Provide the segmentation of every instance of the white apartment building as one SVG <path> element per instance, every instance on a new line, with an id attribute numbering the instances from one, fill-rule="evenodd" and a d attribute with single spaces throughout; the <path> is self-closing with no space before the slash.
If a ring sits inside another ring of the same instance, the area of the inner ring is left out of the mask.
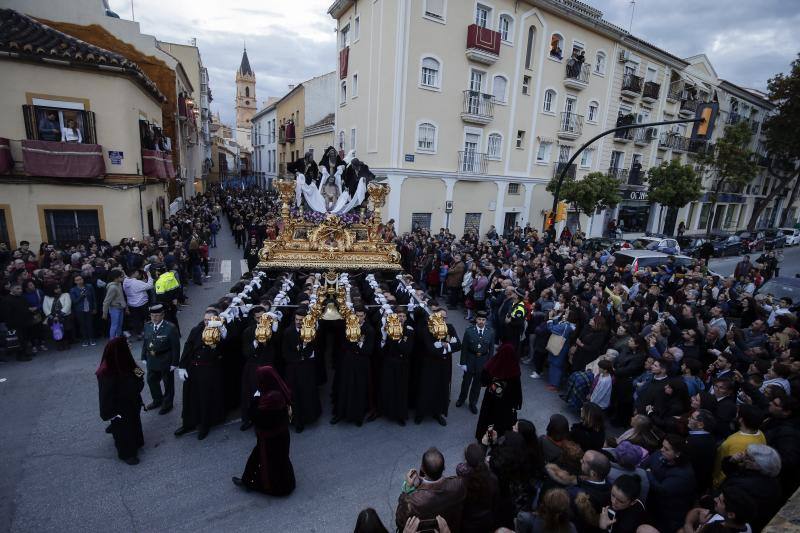
<path id="1" fill-rule="evenodd" d="M 378 0 L 371 2 L 335 1 L 328 11 L 337 21 L 338 47 L 336 127 L 340 142 L 350 143 L 378 176 L 385 177 L 392 190 L 384 215 L 395 219 L 401 232 L 410 230 L 414 224 L 449 228 L 458 235 L 471 227 L 484 234 L 492 224 L 500 231 L 527 224 L 540 228 L 553 201 L 545 186 L 582 144 L 602 131 L 622 123 L 691 118 L 700 99 L 714 99 L 715 80 L 703 81 L 699 58 L 680 59 L 603 20 L 601 12 L 576 0 L 491 0 L 465 4 L 451 0 Z M 609 217 L 620 218 L 629 234 L 658 229 L 660 219 L 648 201 L 642 180 L 648 168 L 675 157 L 686 157 L 691 124 L 603 137 L 581 155 L 569 172 L 581 177 L 592 171 L 607 172 L 622 180 L 623 201 L 615 210 L 582 217 L 581 227 L 592 235 L 601 235 Z M 664 220 L 695 215 L 686 208 Z M 577 225 L 577 214 L 570 213 L 566 224 Z"/>
<path id="2" fill-rule="evenodd" d="M 253 166 L 260 188 L 270 188 L 273 180 L 277 178 L 277 143 L 276 132 L 277 112 L 276 105 L 278 98 L 271 98 L 266 103 L 266 107 L 256 113 L 251 120 L 252 132 L 251 136 L 253 148 Z"/>

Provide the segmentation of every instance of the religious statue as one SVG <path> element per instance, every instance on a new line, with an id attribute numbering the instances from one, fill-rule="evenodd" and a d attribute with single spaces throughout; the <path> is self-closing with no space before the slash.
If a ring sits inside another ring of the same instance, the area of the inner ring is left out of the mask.
<path id="1" fill-rule="evenodd" d="M 344 214 L 363 204 L 367 194 L 367 185 L 376 177 L 369 170 L 367 166 L 354 157 L 354 150 L 350 151 L 343 160 L 332 146 L 327 148 L 321 161 L 316 165 L 308 153 L 304 158 L 289 164 L 288 169 L 296 174 L 296 206 L 307 205 L 311 210 L 321 213 Z"/>

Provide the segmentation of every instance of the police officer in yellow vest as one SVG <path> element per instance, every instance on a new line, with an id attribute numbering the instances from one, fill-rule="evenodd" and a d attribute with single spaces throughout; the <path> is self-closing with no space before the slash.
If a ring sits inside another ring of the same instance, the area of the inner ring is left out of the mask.
<path id="1" fill-rule="evenodd" d="M 501 341 L 510 341 L 515 347 L 518 357 L 521 339 L 525 326 L 527 311 L 522 300 L 525 293 L 520 289 L 516 289 L 513 293 L 510 311 L 504 316 Z"/>
<path id="2" fill-rule="evenodd" d="M 156 301 L 164 306 L 166 319 L 174 325 L 180 334 L 180 331 L 177 314 L 178 308 L 178 298 L 180 290 L 180 283 L 174 271 L 168 270 L 162 265 L 158 265 L 156 269 L 157 278 L 154 284 L 156 295 Z"/>

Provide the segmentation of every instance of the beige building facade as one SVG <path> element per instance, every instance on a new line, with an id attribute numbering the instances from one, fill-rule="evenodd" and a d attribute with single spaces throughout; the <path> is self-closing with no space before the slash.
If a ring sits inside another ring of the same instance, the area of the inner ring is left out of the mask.
<path id="1" fill-rule="evenodd" d="M 689 96 L 680 91 L 670 97 L 670 90 L 696 77 L 690 63 L 648 43 L 603 20 L 601 12 L 575 0 L 499 0 L 471 2 L 467 6 L 450 0 L 431 0 L 360 2 L 337 0 L 328 11 L 338 24 L 336 126 L 338 147 L 345 152 L 351 149 L 393 188 L 384 217 L 395 219 L 402 232 L 419 223 L 437 229 L 445 226 L 460 236 L 468 227 L 484 233 L 493 225 L 500 231 L 527 224 L 541 228 L 553 201 L 545 186 L 583 144 L 602 131 L 630 121 L 640 123 L 691 117 L 681 113 Z M 582 153 L 568 171 L 580 178 L 590 172 L 610 173 L 621 181 L 622 204 L 616 209 L 581 217 L 580 226 L 591 234 L 601 234 L 610 217 L 623 218 L 633 234 L 655 229 L 663 223 L 648 203 L 642 179 L 649 168 L 685 153 L 692 127 L 663 127 L 604 137 Z M 577 215 L 570 213 L 566 223 L 577 226 Z M 672 141 L 676 134 L 686 141 Z"/>

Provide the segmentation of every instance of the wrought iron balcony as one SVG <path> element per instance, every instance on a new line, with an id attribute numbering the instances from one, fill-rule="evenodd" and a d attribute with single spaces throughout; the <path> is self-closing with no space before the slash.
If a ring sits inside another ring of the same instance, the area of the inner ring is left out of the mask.
<path id="1" fill-rule="evenodd" d="M 565 77 L 563 82 L 565 87 L 577 90 L 581 90 L 589 85 L 589 77 L 591 69 L 591 65 L 584 63 L 575 63 L 574 65 L 565 65 Z"/>
<path id="2" fill-rule="evenodd" d="M 647 145 L 658 137 L 656 128 L 638 128 L 633 131 L 633 137 L 635 144 L 640 145 Z"/>
<path id="3" fill-rule="evenodd" d="M 692 115 L 696 113 L 698 107 L 702 102 L 698 100 L 685 99 L 681 101 L 680 108 L 679 112 L 683 114 Z"/>
<path id="4" fill-rule="evenodd" d="M 625 168 L 610 167 L 608 173 L 609 176 L 623 183 L 627 182 L 629 170 Z"/>
<path id="5" fill-rule="evenodd" d="M 484 125 L 492 121 L 494 108 L 494 100 L 492 95 L 470 90 L 463 91 L 463 102 L 461 116 L 463 121 L 473 123 Z"/>
<path id="6" fill-rule="evenodd" d="M 574 179 L 576 177 L 577 165 L 573 164 L 567 165 L 567 162 L 556 162 L 554 165 L 554 177 L 559 176 L 562 171 L 566 168 L 566 177 Z"/>
<path id="7" fill-rule="evenodd" d="M 644 86 L 642 95 L 642 99 L 647 102 L 654 102 L 658 100 L 660 92 L 660 84 L 650 81 L 644 83 Z"/>
<path id="8" fill-rule="evenodd" d="M 684 90 L 684 83 L 681 81 L 677 81 L 670 83 L 667 94 L 667 101 L 677 102 L 681 100 Z"/>
<path id="9" fill-rule="evenodd" d="M 562 112 L 559 124 L 559 129 L 557 134 L 559 138 L 573 140 L 578 138 L 582 134 L 583 116 L 574 113 Z"/>
<path id="10" fill-rule="evenodd" d="M 624 74 L 622 83 L 621 92 L 623 96 L 635 97 L 638 96 L 642 93 L 643 85 L 643 78 L 633 74 Z"/>
<path id="11" fill-rule="evenodd" d="M 487 154 L 468 150 L 466 151 L 458 151 L 458 171 L 462 173 L 471 174 L 486 174 L 487 170 Z"/>
<path id="12" fill-rule="evenodd" d="M 499 58 L 501 37 L 499 32 L 473 24 L 468 26 L 466 49 L 466 55 L 468 59 L 487 65 L 493 65 Z"/>
<path id="13" fill-rule="evenodd" d="M 665 132 L 661 134 L 659 142 L 659 149 L 671 149 L 678 152 L 686 152 L 688 148 L 689 139 L 675 132 Z"/>

